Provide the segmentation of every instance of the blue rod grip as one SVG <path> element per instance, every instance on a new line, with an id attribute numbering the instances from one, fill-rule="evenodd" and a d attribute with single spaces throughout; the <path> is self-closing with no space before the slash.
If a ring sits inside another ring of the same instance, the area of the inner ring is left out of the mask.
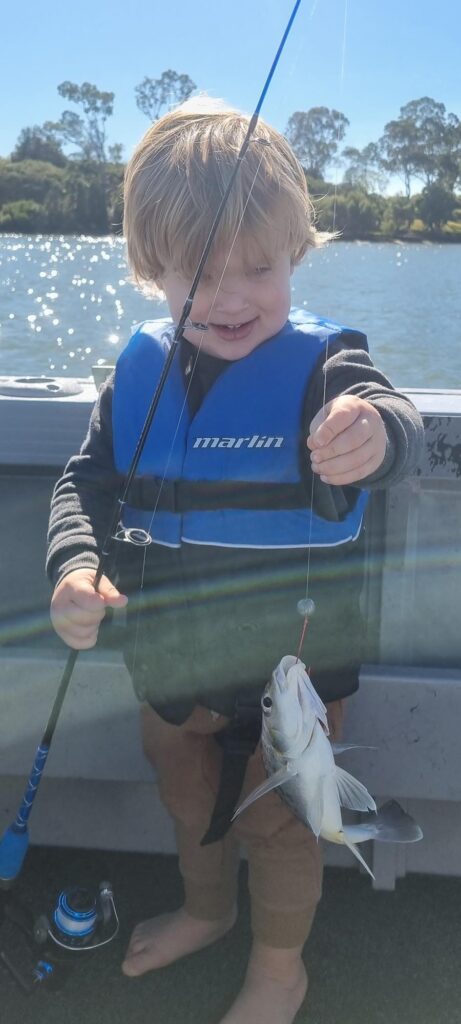
<path id="1" fill-rule="evenodd" d="M 18 814 L 13 825 L 14 832 L 22 832 L 26 830 L 27 826 L 27 822 L 32 809 L 33 804 L 44 768 L 50 747 L 47 745 L 41 744 L 38 748 L 33 766 Z"/>

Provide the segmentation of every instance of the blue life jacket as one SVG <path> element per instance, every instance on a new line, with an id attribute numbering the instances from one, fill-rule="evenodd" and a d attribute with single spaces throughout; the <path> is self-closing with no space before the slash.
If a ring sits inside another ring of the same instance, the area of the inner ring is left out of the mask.
<path id="1" fill-rule="evenodd" d="M 310 491 L 302 472 L 303 461 L 309 458 L 301 431 L 303 405 L 311 376 L 327 347 L 352 330 L 301 311 L 295 311 L 279 333 L 257 347 L 246 357 L 229 363 L 204 398 L 195 416 L 189 413 L 185 378 L 176 352 L 138 467 L 137 475 L 122 514 L 123 527 L 145 529 L 155 543 L 176 547 L 186 544 L 212 545 L 243 548 L 298 548 L 336 546 L 355 539 L 359 533 L 368 492 L 357 490 L 357 500 L 351 511 L 339 522 L 326 521 L 310 511 Z M 171 319 L 141 323 L 117 362 L 113 400 L 113 437 L 115 462 L 118 473 L 126 475 L 170 346 L 173 329 Z M 359 342 L 367 348 L 364 335 Z"/>

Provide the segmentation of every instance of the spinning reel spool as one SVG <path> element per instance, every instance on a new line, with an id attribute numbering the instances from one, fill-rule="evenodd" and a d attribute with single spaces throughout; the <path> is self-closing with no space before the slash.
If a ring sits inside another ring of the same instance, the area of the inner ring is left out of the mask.
<path id="1" fill-rule="evenodd" d="M 51 919 L 45 914 L 39 915 L 34 925 L 34 941 L 39 945 L 44 946 L 49 940 L 60 949 L 67 951 L 91 951 L 106 945 L 114 939 L 119 929 L 119 924 L 112 887 L 109 882 L 101 882 L 96 896 L 85 888 L 76 886 L 60 892 Z"/>

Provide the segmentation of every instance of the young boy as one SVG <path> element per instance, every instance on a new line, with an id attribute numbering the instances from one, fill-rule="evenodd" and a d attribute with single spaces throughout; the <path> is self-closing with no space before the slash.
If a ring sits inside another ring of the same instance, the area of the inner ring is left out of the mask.
<path id="1" fill-rule="evenodd" d="M 135 928 L 122 969 L 131 978 L 165 965 L 218 939 L 235 923 L 239 839 L 247 845 L 254 942 L 243 988 L 221 1024 L 290 1024 L 304 999 L 308 981 L 301 956 L 321 892 L 321 858 L 318 843 L 274 792 L 266 795 L 229 828 L 230 809 L 265 777 L 259 747 L 255 748 L 260 697 L 271 672 L 284 654 L 297 652 L 302 622 L 295 607 L 308 585 L 317 608 L 303 652 L 319 695 L 328 703 L 333 734 L 340 729 L 343 698 L 357 689 L 362 635 L 359 600 L 363 558 L 359 536 L 367 490 L 391 485 L 414 468 L 423 428 L 414 406 L 371 364 L 364 335 L 305 314 L 290 315 L 292 272 L 308 249 L 324 241 L 315 230 L 304 174 L 285 139 L 261 120 L 235 181 L 126 504 L 122 510 L 115 564 L 94 591 L 93 581 L 111 513 L 129 464 L 216 210 L 247 129 L 248 118 L 213 101 L 190 101 L 150 127 L 127 166 L 125 186 L 125 229 L 129 260 L 137 283 L 163 290 L 173 320 L 142 324 L 119 359 L 115 373 L 101 390 L 80 455 L 71 459 L 54 492 L 50 519 L 48 571 L 53 583 L 52 618 L 55 629 L 71 648 L 92 648 L 106 609 L 126 606 L 128 593 L 126 659 L 141 701 L 145 752 L 157 771 L 161 795 L 174 820 L 186 902 L 179 911 L 148 920 Z"/>

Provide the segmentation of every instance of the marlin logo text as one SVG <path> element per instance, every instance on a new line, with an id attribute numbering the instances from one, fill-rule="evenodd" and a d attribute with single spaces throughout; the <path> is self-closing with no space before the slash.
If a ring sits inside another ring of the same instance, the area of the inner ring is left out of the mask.
<path id="1" fill-rule="evenodd" d="M 244 437 L 197 437 L 194 442 L 193 448 L 281 448 L 284 442 L 284 437 L 278 436 L 255 435 Z"/>

